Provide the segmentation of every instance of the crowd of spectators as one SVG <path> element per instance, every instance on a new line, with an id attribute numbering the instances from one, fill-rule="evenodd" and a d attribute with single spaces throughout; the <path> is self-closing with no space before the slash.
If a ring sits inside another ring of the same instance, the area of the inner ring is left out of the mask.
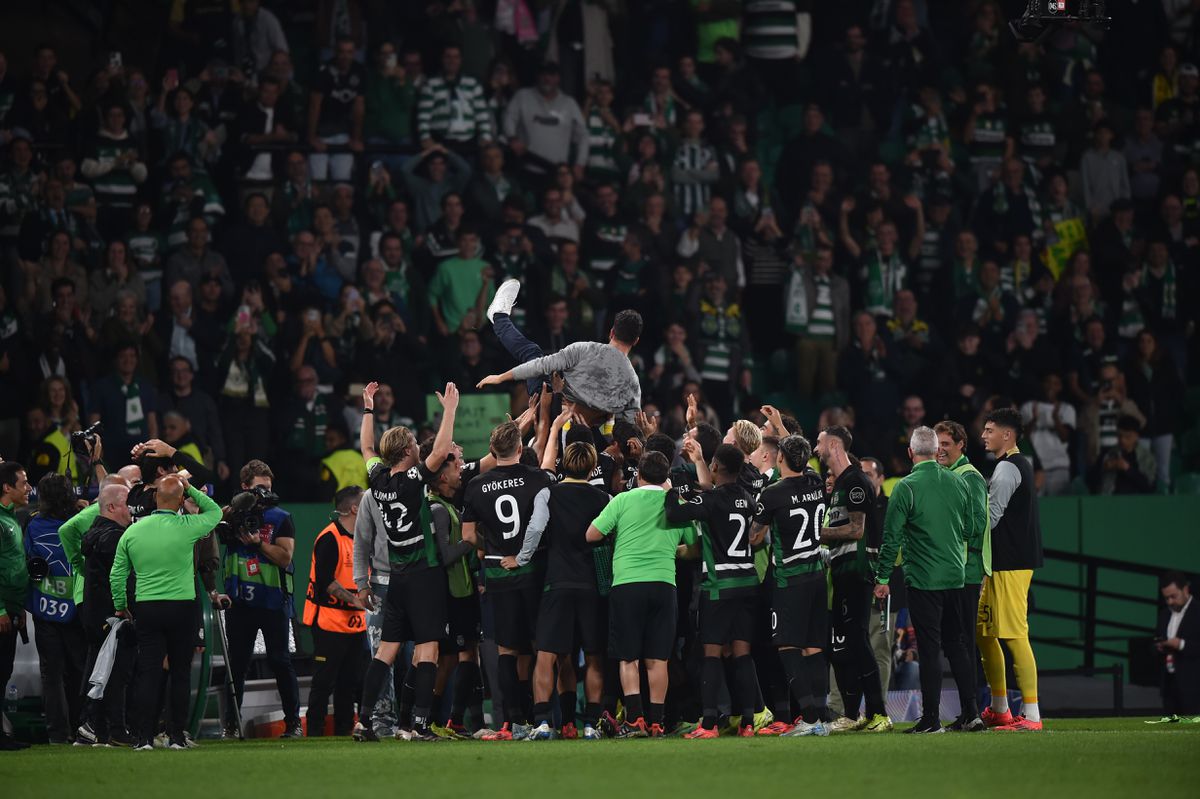
<path id="1" fill-rule="evenodd" d="M 1047 495 L 1084 485 L 1109 494 L 1168 487 L 1188 361 L 1195 362 L 1196 277 L 1200 268 L 1200 84 L 1193 3 L 1109 3 L 1119 23 L 1108 33 L 1067 25 L 1039 44 L 1016 44 L 995 1 L 851 0 L 835 4 L 722 0 L 457 0 L 394 4 L 359 0 L 175 0 L 150 21 L 164 45 L 140 63 L 119 40 L 95 46 L 86 76 L 66 74 L 57 42 L 37 44 L 31 61 L 0 57 L 0 253 L 0 451 L 30 465 L 31 482 L 66 458 L 65 435 L 100 420 L 111 466 L 127 459 L 128 444 L 156 437 L 197 448 L 224 481 L 251 457 L 279 464 L 281 491 L 309 498 L 322 456 L 356 441 L 358 383 L 382 381 L 375 412 L 380 424 L 424 423 L 426 393 L 448 379 L 465 391 L 509 360 L 482 317 L 495 286 L 508 277 L 524 283 L 516 321 L 548 352 L 580 339 L 602 339 L 615 312 L 634 307 L 648 322 L 635 356 L 647 409 L 663 414 L 663 430 L 680 432 L 686 394 L 700 392 L 705 414 L 726 423 L 760 404 L 773 368 L 790 400 L 855 426 L 864 451 L 886 453 L 889 474 L 907 471 L 904 445 L 912 428 L 949 416 L 971 427 L 998 403 L 1021 407 Z"/>

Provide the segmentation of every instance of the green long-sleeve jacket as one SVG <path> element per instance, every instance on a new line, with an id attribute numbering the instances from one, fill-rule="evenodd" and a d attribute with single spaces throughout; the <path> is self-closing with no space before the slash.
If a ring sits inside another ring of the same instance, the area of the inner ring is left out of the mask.
<path id="1" fill-rule="evenodd" d="M 890 496 L 884 524 L 883 544 L 876 569 L 876 582 L 887 585 L 898 552 L 903 550 L 904 560 L 902 566 L 907 587 L 925 590 L 943 590 L 964 587 L 966 548 L 965 522 L 969 495 L 963 479 L 930 460 L 916 463 L 909 475 L 897 483 Z"/>
<path id="2" fill-rule="evenodd" d="M 137 602 L 163 600 L 192 600 L 196 597 L 193 554 L 194 544 L 212 531 L 222 517 L 221 508 L 205 494 L 190 486 L 187 494 L 198 504 L 201 513 L 193 515 L 181 515 L 168 510 L 159 510 L 131 525 L 121 537 L 110 574 L 110 581 L 115 610 L 124 610 L 126 604 L 125 585 L 131 571 L 137 575 L 136 598 Z"/>
<path id="3" fill-rule="evenodd" d="M 74 601 L 77 606 L 83 603 L 84 569 L 84 560 L 81 549 L 82 539 L 93 524 L 99 513 L 99 503 L 92 503 L 61 525 L 58 531 L 61 545 L 74 574 L 79 578 L 75 580 Z"/>
<path id="4" fill-rule="evenodd" d="M 23 611 L 27 597 L 29 580 L 21 529 L 15 515 L 15 505 L 0 505 L 0 616 L 17 616 Z"/>
<path id="5" fill-rule="evenodd" d="M 988 510 L 988 483 L 964 455 L 948 468 L 963 479 L 969 495 L 967 514 L 969 524 L 966 529 L 967 548 L 965 574 L 965 583 L 973 585 L 981 584 L 984 576 L 991 574 L 991 551 L 990 538 L 991 528 Z"/>

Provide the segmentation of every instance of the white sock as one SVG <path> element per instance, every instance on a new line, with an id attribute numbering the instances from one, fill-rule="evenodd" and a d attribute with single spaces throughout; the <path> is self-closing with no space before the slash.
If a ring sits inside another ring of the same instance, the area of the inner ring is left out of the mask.
<path id="1" fill-rule="evenodd" d="M 992 711 L 999 714 L 1003 714 L 1009 712 L 1009 706 L 1007 694 L 998 696 L 994 695 L 991 698 L 991 707 Z"/>
<path id="2" fill-rule="evenodd" d="M 1039 706 L 1037 702 L 1033 702 L 1031 703 L 1023 703 L 1022 714 L 1028 721 L 1035 722 L 1040 722 L 1041 720 Z"/>

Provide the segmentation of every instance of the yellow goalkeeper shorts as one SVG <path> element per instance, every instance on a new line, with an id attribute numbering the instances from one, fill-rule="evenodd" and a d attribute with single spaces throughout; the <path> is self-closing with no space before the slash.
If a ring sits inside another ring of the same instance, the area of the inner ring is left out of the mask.
<path id="1" fill-rule="evenodd" d="M 986 579 L 980 595 L 977 622 L 978 635 L 1003 639 L 1015 639 L 1028 638 L 1029 633 L 1028 618 L 1028 596 L 1033 570 L 1014 570 L 1010 571 L 996 571 Z"/>

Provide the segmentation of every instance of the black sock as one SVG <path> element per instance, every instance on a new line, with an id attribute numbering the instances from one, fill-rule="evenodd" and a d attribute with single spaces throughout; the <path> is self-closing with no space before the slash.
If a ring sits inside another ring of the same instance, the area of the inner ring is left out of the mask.
<path id="1" fill-rule="evenodd" d="M 371 716 L 389 676 L 390 666 L 386 663 L 372 657 L 363 681 L 363 696 L 361 708 L 365 717 L 362 725 L 369 730 L 372 726 L 372 720 Z"/>
<path id="2" fill-rule="evenodd" d="M 649 702 L 649 714 L 648 723 L 652 725 L 657 724 L 661 726 L 663 724 L 665 715 L 665 703 L 661 703 Z"/>
<path id="3" fill-rule="evenodd" d="M 549 722 L 551 717 L 550 706 L 550 702 L 535 702 L 533 706 L 533 723 L 536 725 Z"/>
<path id="4" fill-rule="evenodd" d="M 398 726 L 402 729 L 410 729 L 412 725 L 412 714 L 414 699 L 414 690 L 415 668 L 411 663 L 402 668 L 398 665 L 394 669 L 394 683 L 398 706 Z"/>
<path id="5" fill-rule="evenodd" d="M 437 664 L 432 662 L 422 662 L 416 665 L 413 681 L 413 728 L 418 729 L 424 729 L 428 727 L 433 698 L 433 691 L 436 680 L 437 670 Z"/>
<path id="6" fill-rule="evenodd" d="M 600 715 L 602 711 L 602 707 L 600 703 L 587 702 L 585 706 L 584 715 L 582 719 L 585 726 L 590 726 L 595 727 L 598 722 Z"/>
<path id="7" fill-rule="evenodd" d="M 627 723 L 633 723 L 640 719 L 644 719 L 644 714 L 641 693 L 625 695 L 623 698 L 625 709 L 625 719 Z"/>
<path id="8" fill-rule="evenodd" d="M 532 686 L 531 679 L 520 680 L 520 697 L 521 701 L 520 706 L 521 709 L 522 723 L 527 723 L 532 716 L 533 703 Z"/>
<path id="9" fill-rule="evenodd" d="M 498 657 L 499 685 L 503 698 L 503 721 L 507 723 L 517 723 L 521 710 L 521 686 L 517 671 L 517 655 L 502 655 Z"/>
<path id="10" fill-rule="evenodd" d="M 804 658 L 810 670 L 810 681 L 814 702 L 814 712 L 817 720 L 824 722 L 831 721 L 828 705 L 829 683 L 829 667 L 824 651 Z"/>
<path id="11" fill-rule="evenodd" d="M 576 720 L 577 695 L 573 692 L 562 692 L 558 694 L 558 700 L 561 718 L 561 724 L 565 726 L 569 724 L 575 725 Z"/>
<path id="12" fill-rule="evenodd" d="M 741 714 L 741 725 L 753 724 L 755 712 L 755 704 L 759 697 L 753 659 L 748 655 L 734 657 L 735 690 L 731 698 L 733 702 L 732 710 Z"/>
<path id="13" fill-rule="evenodd" d="M 432 723 L 441 724 L 447 720 L 443 715 L 443 706 L 444 694 L 434 693 L 432 699 L 429 718 Z"/>
<path id="14" fill-rule="evenodd" d="M 472 661 L 460 662 L 455 670 L 454 679 L 453 699 L 450 718 L 453 723 L 459 726 L 463 725 L 466 709 L 475 693 L 479 682 L 479 669 L 477 664 Z"/>
<path id="15" fill-rule="evenodd" d="M 718 708 L 720 683 L 726 678 L 721 657 L 707 656 L 702 659 L 701 670 L 701 690 L 702 712 L 703 716 L 701 724 L 705 729 L 712 729 L 716 727 L 717 719 L 719 712 Z"/>
<path id="16" fill-rule="evenodd" d="M 886 705 L 883 695 L 878 665 L 874 659 L 873 651 L 869 650 L 865 653 L 870 659 L 863 658 L 860 667 L 859 684 L 865 699 L 865 716 L 870 718 L 877 714 L 886 715 Z"/>
<path id="17" fill-rule="evenodd" d="M 788 682 L 789 690 L 797 705 L 804 714 L 805 720 L 808 721 L 808 710 L 813 704 L 811 675 L 807 663 L 809 659 L 804 657 L 800 649 L 781 649 L 779 654 Z M 787 720 L 787 716 L 783 716 L 782 720 Z"/>

